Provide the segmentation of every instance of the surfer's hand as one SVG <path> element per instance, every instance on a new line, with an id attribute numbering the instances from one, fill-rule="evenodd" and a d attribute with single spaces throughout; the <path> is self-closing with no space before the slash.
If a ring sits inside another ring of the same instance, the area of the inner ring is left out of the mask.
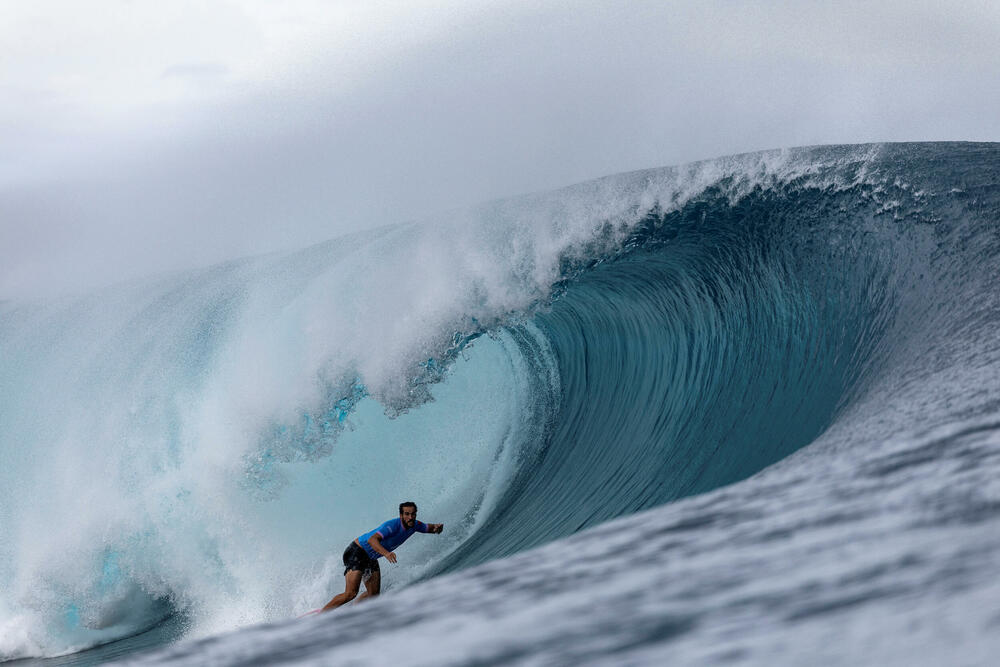
<path id="1" fill-rule="evenodd" d="M 443 531 L 443 524 L 437 524 L 436 523 L 434 532 L 437 533 L 442 533 Z"/>
<path id="2" fill-rule="evenodd" d="M 394 564 L 398 561 L 394 552 L 389 552 L 387 556 L 386 555 L 386 560 Z"/>

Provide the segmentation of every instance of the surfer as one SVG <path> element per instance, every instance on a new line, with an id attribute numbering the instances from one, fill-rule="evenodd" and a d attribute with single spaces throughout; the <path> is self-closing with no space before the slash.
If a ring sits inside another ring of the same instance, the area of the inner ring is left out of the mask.
<path id="1" fill-rule="evenodd" d="M 380 589 L 380 569 L 377 560 L 381 557 L 392 563 L 398 562 L 393 550 L 399 546 L 415 532 L 428 533 L 442 533 L 444 524 L 425 524 L 416 520 L 417 506 L 412 502 L 404 502 L 399 505 L 399 518 L 390 519 L 375 529 L 364 534 L 352 541 L 343 554 L 343 560 L 345 567 L 345 591 L 336 596 L 320 610 L 324 612 L 334 609 L 352 600 L 357 596 L 360 584 L 364 581 L 365 591 L 357 600 L 379 595 Z"/>

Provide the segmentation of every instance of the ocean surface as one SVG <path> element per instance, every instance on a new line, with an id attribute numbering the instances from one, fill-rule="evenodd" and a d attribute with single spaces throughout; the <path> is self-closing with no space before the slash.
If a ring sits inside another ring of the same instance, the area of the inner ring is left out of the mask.
<path id="1" fill-rule="evenodd" d="M 154 665 L 337 664 L 489 665 L 680 664 L 987 665 L 1000 663 L 1000 144 L 932 143 L 821 147 L 765 152 L 620 175 L 339 238 L 301 251 L 270 254 L 49 301 L 0 304 L 0 659 L 75 665 L 121 660 Z M 350 540 L 393 515 L 402 500 L 417 501 L 421 520 L 446 524 L 444 535 L 417 535 L 398 550 L 398 565 L 383 564 L 382 597 L 297 621 L 343 589 L 341 553 Z"/>

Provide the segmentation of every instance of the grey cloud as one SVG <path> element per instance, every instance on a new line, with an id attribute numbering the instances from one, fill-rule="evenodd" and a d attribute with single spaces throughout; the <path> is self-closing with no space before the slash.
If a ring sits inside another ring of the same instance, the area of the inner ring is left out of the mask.
<path id="1" fill-rule="evenodd" d="M 773 10 L 739 2 L 681 4 L 640 3 L 577 7 L 549 4 L 525 12 L 498 8 L 434 41 L 346 73 L 333 56 L 318 55 L 294 77 L 180 114 L 149 112 L 132 132 L 110 136 L 75 167 L 53 172 L 47 183 L 29 191 L 0 191 L 0 297 L 82 286 L 327 239 L 352 230 L 430 215 L 437 211 L 522 192 L 543 190 L 611 173 L 760 149 L 819 143 L 948 139 L 992 140 L 1000 136 L 1000 86 L 995 75 L 1000 56 L 997 45 L 981 43 L 981 35 L 1000 25 L 994 13 L 963 20 L 924 6 L 918 12 L 899 2 L 877 9 L 850 5 L 841 13 L 795 5 Z M 978 44 L 942 64 L 917 50 L 922 39 L 936 50 L 959 39 Z M 222 76 L 209 65 L 179 65 L 173 76 Z M 879 25 L 890 18 L 904 25 Z"/>
<path id="2" fill-rule="evenodd" d="M 230 67 L 220 63 L 183 63 L 173 65 L 165 69 L 160 77 L 165 79 L 172 78 L 216 79 L 224 78 L 230 74 Z"/>

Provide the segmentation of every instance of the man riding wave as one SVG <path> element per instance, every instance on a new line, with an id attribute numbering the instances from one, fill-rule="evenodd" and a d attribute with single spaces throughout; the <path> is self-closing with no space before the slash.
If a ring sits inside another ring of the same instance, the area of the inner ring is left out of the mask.
<path id="1" fill-rule="evenodd" d="M 360 585 L 364 580 L 365 592 L 357 600 L 379 595 L 380 589 L 380 571 L 378 559 L 384 557 L 391 563 L 398 562 L 394 550 L 416 532 L 440 534 L 443 530 L 443 524 L 425 524 L 416 520 L 417 506 L 412 502 L 404 502 L 399 505 L 399 518 L 390 519 L 373 530 L 363 534 L 350 543 L 342 556 L 345 567 L 345 591 L 337 595 L 320 610 L 325 612 L 336 608 L 352 600 L 357 596 Z"/>

